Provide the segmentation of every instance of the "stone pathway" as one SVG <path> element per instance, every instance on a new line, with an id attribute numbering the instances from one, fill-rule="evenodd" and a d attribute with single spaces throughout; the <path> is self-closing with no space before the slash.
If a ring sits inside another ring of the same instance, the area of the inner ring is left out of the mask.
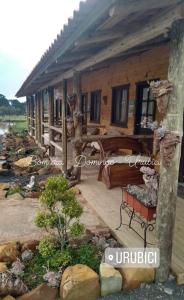
<path id="1" fill-rule="evenodd" d="M 6 199 L 0 200 L 0 243 L 11 241 L 15 241 L 19 240 L 23 241 L 33 239 L 39 239 L 44 233 L 44 231 L 38 229 L 34 224 L 34 218 L 39 205 L 38 199 L 32 199 L 28 198 L 21 200 L 16 200 L 15 197 L 11 196 L 11 199 Z M 78 197 L 84 209 L 84 212 L 81 218 L 81 222 L 86 226 L 86 228 L 92 229 L 99 228 L 104 228 L 105 226 L 103 222 L 99 218 L 89 206 L 80 194 Z"/>

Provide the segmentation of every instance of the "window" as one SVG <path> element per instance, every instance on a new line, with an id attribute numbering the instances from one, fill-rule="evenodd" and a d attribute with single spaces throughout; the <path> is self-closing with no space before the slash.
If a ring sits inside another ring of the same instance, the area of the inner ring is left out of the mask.
<path id="1" fill-rule="evenodd" d="M 101 91 L 95 91 L 91 93 L 91 103 L 90 120 L 91 122 L 98 123 L 100 122 L 100 116 L 101 100 Z"/>
<path id="2" fill-rule="evenodd" d="M 155 111 L 156 109 L 155 100 L 147 82 L 140 82 L 138 83 L 137 84 L 137 96 L 136 109 L 135 128 L 135 134 L 152 134 L 152 133 L 151 129 L 147 128 L 148 123 L 152 123 L 155 119 Z"/>
<path id="3" fill-rule="evenodd" d="M 115 87 L 112 90 L 112 124 L 123 127 L 127 127 L 128 117 L 128 103 L 129 85 L 123 85 L 125 86 Z"/>

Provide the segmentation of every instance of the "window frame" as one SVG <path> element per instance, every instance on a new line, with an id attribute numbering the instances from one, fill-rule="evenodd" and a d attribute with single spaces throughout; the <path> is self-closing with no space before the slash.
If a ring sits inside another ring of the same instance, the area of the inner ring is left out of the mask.
<path id="1" fill-rule="evenodd" d="M 128 128 L 128 115 L 129 99 L 129 92 L 130 84 L 123 84 L 125 85 L 121 85 L 112 87 L 112 97 L 111 114 L 111 125 L 114 126 L 124 128 Z M 127 93 L 126 109 L 126 117 L 125 121 L 121 122 L 115 120 L 115 114 L 114 112 L 116 108 L 115 101 L 115 94 L 114 94 L 116 90 L 121 90 L 121 94 L 124 89 L 125 91 L 126 89 Z"/>
<path id="2" fill-rule="evenodd" d="M 90 96 L 90 121 L 91 123 L 100 124 L 101 108 L 101 99 L 102 91 L 100 90 L 94 90 L 96 91 L 91 91 Z M 93 95 L 98 93 L 100 95 L 99 102 L 99 115 L 98 115 L 96 120 L 92 119 L 93 115 L 92 110 L 92 103 Z"/>

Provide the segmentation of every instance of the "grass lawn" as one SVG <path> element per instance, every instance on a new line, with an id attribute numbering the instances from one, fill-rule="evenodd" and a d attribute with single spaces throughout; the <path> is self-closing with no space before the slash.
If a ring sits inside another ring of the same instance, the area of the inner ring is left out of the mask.
<path id="1" fill-rule="evenodd" d="M 8 116 L 10 115 L 6 115 L 4 116 L 0 116 L 0 122 L 10 122 L 8 121 L 13 122 L 21 122 L 25 121 L 25 122 L 27 121 L 27 117 L 23 115 L 12 115 Z"/>
<path id="2" fill-rule="evenodd" d="M 27 129 L 27 117 L 23 115 L 17 116 L 18 115 L 14 115 L 10 116 L 6 115 L 4 116 L 0 116 L 0 122 L 10 123 L 12 124 L 11 127 L 14 132 L 18 132 L 18 133 L 22 132 L 22 131 Z"/>

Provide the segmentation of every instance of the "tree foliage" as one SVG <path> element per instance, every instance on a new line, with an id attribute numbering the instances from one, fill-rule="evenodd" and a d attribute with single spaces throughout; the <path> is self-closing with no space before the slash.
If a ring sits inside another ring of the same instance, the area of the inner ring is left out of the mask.
<path id="1" fill-rule="evenodd" d="M 0 94 L 0 114 L 1 116 L 10 115 L 24 115 L 26 111 L 26 104 L 24 103 L 19 102 L 17 99 L 11 99 L 13 100 L 8 99 L 2 94 Z"/>

